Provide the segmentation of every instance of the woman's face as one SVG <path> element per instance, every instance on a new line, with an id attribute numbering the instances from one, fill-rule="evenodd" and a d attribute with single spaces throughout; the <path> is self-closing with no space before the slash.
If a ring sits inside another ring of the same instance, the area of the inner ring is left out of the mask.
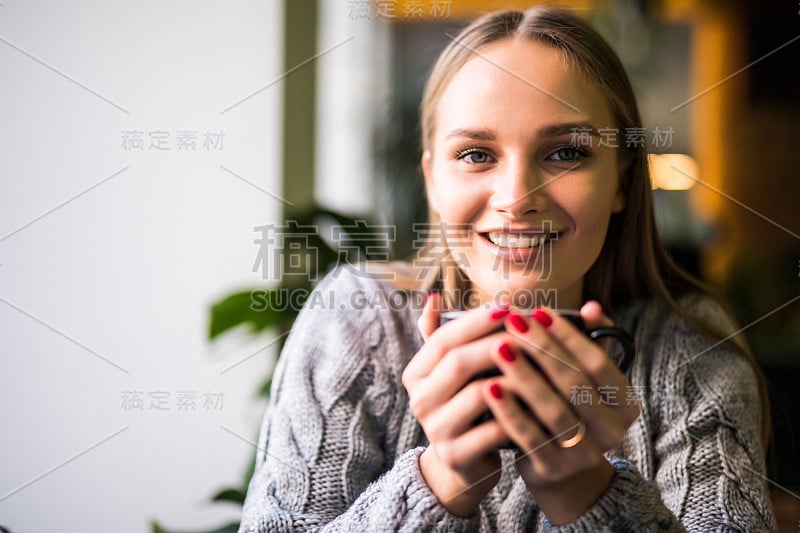
<path id="1" fill-rule="evenodd" d="M 430 149 L 424 153 L 422 162 L 429 202 L 446 226 L 445 234 L 452 254 L 480 294 L 483 303 L 501 294 L 513 294 L 512 303 L 577 308 L 581 302 L 583 277 L 598 256 L 605 238 L 610 216 L 624 207 L 623 195 L 619 192 L 616 149 L 600 144 L 598 129 L 615 127 L 605 97 L 576 70 L 567 66 L 557 49 L 531 41 L 507 39 L 485 47 L 464 64 L 451 79 L 438 100 Z"/>

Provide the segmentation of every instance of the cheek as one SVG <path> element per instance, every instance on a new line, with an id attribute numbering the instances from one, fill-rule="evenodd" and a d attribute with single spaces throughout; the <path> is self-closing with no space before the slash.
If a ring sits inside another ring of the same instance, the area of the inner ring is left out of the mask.
<path id="1" fill-rule="evenodd" d="M 569 183 L 564 183 L 563 190 L 557 191 L 552 191 L 551 197 L 555 203 L 573 219 L 577 223 L 595 220 L 603 216 L 604 213 L 609 213 L 611 208 L 609 194 L 600 188 L 596 187 L 568 187 Z"/>
<path id="2" fill-rule="evenodd" d="M 442 168 L 434 167 L 434 189 L 435 201 L 440 217 L 443 221 L 462 222 L 468 222 L 476 218 L 483 210 L 488 203 L 488 199 L 485 188 L 478 180 L 471 180 L 455 179 Z"/>
<path id="3" fill-rule="evenodd" d="M 454 192 L 451 194 L 447 194 L 445 198 L 439 198 L 440 214 L 441 220 L 456 222 L 467 222 L 475 218 L 480 211 L 473 198 L 468 195 L 463 194 L 463 190 L 458 193 Z"/>
<path id="4" fill-rule="evenodd" d="M 605 165 L 594 172 L 578 176 L 573 179 L 565 179 L 555 185 L 559 185 L 558 196 L 560 206 L 569 213 L 576 222 L 582 221 L 586 223 L 600 223 L 609 218 L 614 209 L 617 192 L 617 178 L 612 168 L 605 168 L 611 165 Z"/>

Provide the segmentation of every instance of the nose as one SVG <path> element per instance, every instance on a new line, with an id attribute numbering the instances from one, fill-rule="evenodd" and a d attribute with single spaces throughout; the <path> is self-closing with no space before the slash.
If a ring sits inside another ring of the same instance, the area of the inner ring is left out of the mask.
<path id="1" fill-rule="evenodd" d="M 544 211 L 547 204 L 547 196 L 544 187 L 545 183 L 535 165 L 523 158 L 516 161 L 507 161 L 504 168 L 499 169 L 494 177 L 493 190 L 490 202 L 491 208 L 512 218 L 517 218 L 527 214 Z"/>

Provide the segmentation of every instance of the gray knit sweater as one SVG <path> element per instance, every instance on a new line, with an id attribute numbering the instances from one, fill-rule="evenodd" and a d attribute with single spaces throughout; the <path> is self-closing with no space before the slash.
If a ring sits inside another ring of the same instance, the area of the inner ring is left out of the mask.
<path id="1" fill-rule="evenodd" d="M 639 304 L 611 317 L 634 334 L 638 353 L 628 376 L 635 389 L 644 395 L 641 415 L 628 430 L 620 448 L 605 454 L 617 473 L 608 491 L 576 521 L 559 527 L 549 525 L 513 466 L 514 451 L 502 450 L 502 477 L 471 518 L 455 517 L 439 504 L 420 474 L 418 458 L 427 440 L 410 411 L 400 375 L 423 341 L 416 327 L 421 302 L 403 302 L 403 293 L 347 266 L 322 279 L 295 323 L 277 367 L 271 397 L 260 434 L 256 468 L 245 500 L 240 532 L 340 531 L 368 533 L 382 531 L 578 532 L 623 531 L 774 531 L 776 526 L 767 491 L 763 453 L 759 438 L 760 410 L 755 376 L 746 360 L 725 345 L 716 345 L 658 303 Z M 732 328 L 717 305 L 707 297 L 694 297 L 683 302 L 694 316 L 721 330 Z"/>

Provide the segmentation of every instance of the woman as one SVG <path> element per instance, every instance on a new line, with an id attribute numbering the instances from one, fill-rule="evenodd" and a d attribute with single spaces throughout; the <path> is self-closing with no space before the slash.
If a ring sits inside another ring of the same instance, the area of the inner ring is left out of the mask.
<path id="1" fill-rule="evenodd" d="M 379 281 L 350 268 L 339 268 L 316 287 L 328 306 L 310 305 L 300 314 L 282 355 L 260 439 L 258 462 L 245 503 L 241 531 L 421 531 L 642 531 L 775 530 L 766 484 L 763 447 L 769 421 L 761 375 L 743 343 L 727 341 L 735 328 L 721 307 L 701 286 L 678 270 L 663 252 L 654 226 L 645 148 L 599 141 L 599 132 L 641 126 L 633 94 L 619 60 L 599 35 L 578 17 L 558 9 L 536 8 L 526 12 L 499 12 L 484 16 L 462 31 L 440 56 L 429 79 L 422 101 L 423 168 L 432 221 L 441 230 L 411 265 L 392 265 L 393 282 Z M 638 353 L 625 375 L 604 350 L 547 307 L 521 314 L 518 307 L 531 307 L 531 295 L 555 307 L 579 309 L 584 323 L 591 328 L 613 323 L 633 333 Z M 396 306 L 396 290 L 433 288 L 424 306 Z M 440 327 L 440 311 L 449 308 L 470 309 L 462 318 Z M 501 376 L 472 379 L 496 366 Z M 447 251 L 431 265 L 431 251 Z M 474 422 L 487 410 L 493 415 L 480 424 Z"/>

